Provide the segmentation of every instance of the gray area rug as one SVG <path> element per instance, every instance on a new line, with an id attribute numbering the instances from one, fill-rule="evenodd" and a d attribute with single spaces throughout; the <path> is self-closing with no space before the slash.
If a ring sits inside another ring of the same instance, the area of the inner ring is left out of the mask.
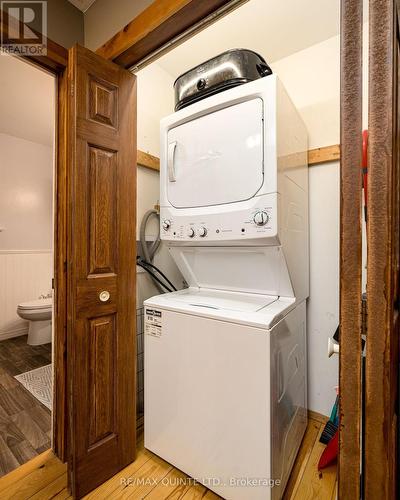
<path id="1" fill-rule="evenodd" d="M 30 393 L 50 410 L 52 410 L 52 365 L 50 364 L 15 376 L 15 377 Z"/>

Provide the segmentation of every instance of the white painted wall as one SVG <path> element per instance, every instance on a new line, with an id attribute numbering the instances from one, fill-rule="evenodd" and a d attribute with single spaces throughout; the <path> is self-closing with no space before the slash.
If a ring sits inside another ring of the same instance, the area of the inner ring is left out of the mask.
<path id="1" fill-rule="evenodd" d="M 36 250 L 43 249 L 48 250 L 52 248 L 53 171 L 53 156 L 52 147 L 47 146 L 4 134 L 0 134 L 0 228 L 0 250 Z"/>
<path id="2" fill-rule="evenodd" d="M 27 332 L 27 322 L 19 318 L 16 312 L 17 305 L 22 302 L 38 298 L 42 293 L 46 294 L 51 290 L 53 237 L 52 232 L 53 186 L 53 152 L 51 147 L 4 134 L 0 134 L 0 226 L 1 230 L 0 235 L 0 340 Z"/>
<path id="3" fill-rule="evenodd" d="M 96 0 L 84 14 L 84 32 L 85 46 L 92 50 L 96 50 L 127 24 L 143 10 L 151 4 L 154 0 Z"/>
<path id="4" fill-rule="evenodd" d="M 161 118 L 173 112 L 174 105 L 173 86 L 174 79 L 157 64 L 153 64 L 137 73 L 138 133 L 137 137 L 139 149 L 159 157 L 159 124 Z M 138 170 L 137 191 L 137 236 L 139 240 L 139 228 L 142 218 L 146 211 L 153 208 L 159 201 L 159 173 L 139 166 Z M 182 277 L 165 246 L 162 243 L 153 263 L 155 262 L 177 287 L 182 287 Z M 160 293 L 146 274 L 139 272 L 138 277 L 138 307 L 147 298 Z M 147 235 L 150 239 L 155 238 L 158 232 L 157 218 L 149 222 Z"/>

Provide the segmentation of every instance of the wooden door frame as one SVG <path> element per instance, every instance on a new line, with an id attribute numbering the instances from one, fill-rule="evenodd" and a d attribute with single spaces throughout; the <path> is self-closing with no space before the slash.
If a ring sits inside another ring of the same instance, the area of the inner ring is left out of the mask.
<path id="1" fill-rule="evenodd" d="M 52 432 L 52 447 L 55 454 L 64 462 L 67 457 L 67 430 L 66 413 L 67 409 L 66 392 L 66 297 L 67 245 L 66 234 L 67 212 L 67 155 L 65 135 L 66 125 L 66 91 L 68 52 L 65 48 L 47 38 L 47 56 L 17 56 L 22 60 L 50 73 L 55 77 L 56 89 L 56 101 L 55 158 L 54 201 L 54 226 L 53 230 L 54 256 L 53 266 L 54 270 L 53 325 L 54 334 L 53 343 L 53 370 L 54 376 L 53 385 Z M 1 11 L 1 29 L 4 38 L 8 36 L 8 15 Z"/>
<path id="2" fill-rule="evenodd" d="M 360 498 L 361 411 L 362 377 L 361 363 L 362 359 L 361 346 L 361 311 L 362 237 L 361 165 L 362 161 L 362 58 L 363 0 L 350 1 L 342 0 L 341 5 L 341 90 L 340 94 L 341 128 L 340 134 L 341 154 L 340 190 L 341 194 L 340 215 L 340 348 L 339 356 L 340 416 L 339 438 L 340 446 L 338 465 L 338 490 L 339 498 Z"/>
<path id="3" fill-rule="evenodd" d="M 385 500 L 398 497 L 398 433 L 399 315 L 399 146 L 399 59 L 398 0 L 369 0 L 369 80 L 368 111 L 369 130 L 368 201 L 368 225 L 367 238 L 368 250 L 367 273 L 368 290 L 367 301 L 367 340 L 365 378 L 365 386 L 364 493 L 367 500 L 378 498 Z"/>

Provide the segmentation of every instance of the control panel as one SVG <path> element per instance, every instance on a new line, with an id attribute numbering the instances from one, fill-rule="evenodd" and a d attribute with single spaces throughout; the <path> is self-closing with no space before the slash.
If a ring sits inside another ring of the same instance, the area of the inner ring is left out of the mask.
<path id="1" fill-rule="evenodd" d="M 255 239 L 276 236 L 277 227 L 276 214 L 276 202 L 266 206 L 262 205 L 245 210 L 239 210 L 235 212 L 225 212 L 207 214 L 191 215 L 185 210 L 172 209 L 169 207 L 161 208 L 161 238 L 164 240 L 182 242 L 196 242 L 200 243 L 238 240 Z"/>

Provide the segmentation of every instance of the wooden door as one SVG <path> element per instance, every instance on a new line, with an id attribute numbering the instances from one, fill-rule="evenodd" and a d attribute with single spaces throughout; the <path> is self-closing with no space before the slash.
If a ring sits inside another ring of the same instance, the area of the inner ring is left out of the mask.
<path id="1" fill-rule="evenodd" d="M 69 481 L 74 496 L 79 498 L 113 475 L 135 459 L 135 446 L 136 411 L 135 402 L 136 344 L 135 326 L 136 258 L 136 79 L 130 72 L 77 45 L 70 50 L 68 68 L 69 106 L 68 141 L 69 145 L 68 174 L 68 289 L 67 370 L 69 405 Z"/>

